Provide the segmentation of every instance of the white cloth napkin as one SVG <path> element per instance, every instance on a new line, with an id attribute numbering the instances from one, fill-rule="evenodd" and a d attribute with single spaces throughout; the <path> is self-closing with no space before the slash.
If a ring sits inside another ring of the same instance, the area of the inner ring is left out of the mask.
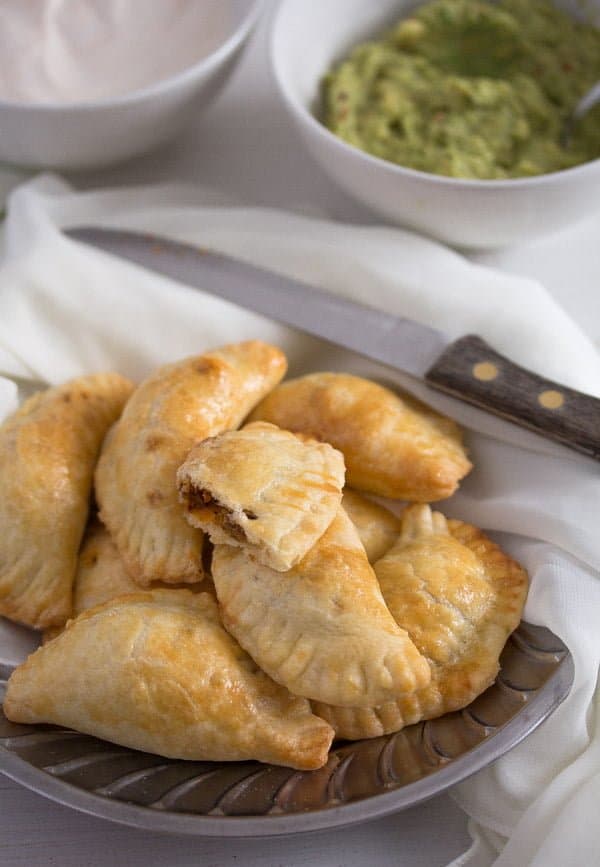
<path id="1" fill-rule="evenodd" d="M 366 373 L 407 388 L 465 424 L 475 469 L 456 496 L 441 505 L 444 512 L 504 534 L 502 543 L 527 566 L 532 580 L 525 618 L 549 627 L 567 643 L 574 657 L 577 676 L 569 698 L 542 727 L 502 760 L 456 788 L 453 794 L 472 818 L 473 847 L 456 864 L 487 867 L 503 848 L 498 865 L 565 867 L 574 851 L 591 853 L 578 864 L 591 864 L 600 839 L 591 811 L 600 794 L 600 734 L 593 704 L 600 657 L 600 634 L 595 613 L 600 609 L 600 545 L 596 516 L 600 501 L 600 465 L 429 390 L 407 376 L 390 371 L 201 292 L 192 290 L 64 238 L 59 227 L 90 224 L 141 229 L 214 248 L 393 312 L 403 313 L 455 336 L 475 331 L 520 363 L 577 388 L 600 395 L 600 355 L 591 336 L 576 325 L 540 283 L 476 265 L 436 243 L 399 230 L 349 226 L 266 209 L 223 207 L 217 194 L 174 187 L 75 194 L 60 180 L 46 175 L 19 187 L 9 198 L 0 265 L 0 372 L 19 378 L 40 378 L 52 383 L 89 371 L 112 368 L 139 380 L 156 365 L 230 341 L 258 337 L 277 343 L 287 351 L 293 374 L 328 368 Z M 0 663 L 21 661 L 31 641 L 26 631 L 0 621 Z M 17 405 L 15 385 L 0 377 L 0 417 Z"/>

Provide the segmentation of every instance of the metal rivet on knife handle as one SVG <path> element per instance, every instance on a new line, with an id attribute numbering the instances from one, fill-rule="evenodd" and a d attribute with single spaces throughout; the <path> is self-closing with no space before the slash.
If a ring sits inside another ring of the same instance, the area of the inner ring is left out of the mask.
<path id="1" fill-rule="evenodd" d="M 496 365 L 488 361 L 484 361 L 475 364 L 473 367 L 473 374 L 479 381 L 491 381 L 497 378 L 499 371 Z"/>
<path id="2" fill-rule="evenodd" d="M 495 351 L 478 336 L 470 335 L 455 341 L 441 354 L 425 376 L 427 383 L 432 386 L 597 459 L 600 459 L 600 400 L 545 379 L 515 364 Z"/>
<path id="3" fill-rule="evenodd" d="M 561 408 L 565 403 L 563 395 L 559 391 L 553 390 L 545 390 L 539 394 L 538 401 L 542 407 L 553 410 Z"/>

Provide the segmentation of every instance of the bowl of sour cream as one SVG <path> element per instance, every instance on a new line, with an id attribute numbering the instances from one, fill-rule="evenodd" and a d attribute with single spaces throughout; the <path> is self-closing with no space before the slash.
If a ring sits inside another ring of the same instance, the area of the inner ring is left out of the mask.
<path id="1" fill-rule="evenodd" d="M 127 159 L 164 143 L 175 136 L 194 115 L 209 103 L 225 82 L 260 12 L 261 0 L 65 0 L 36 0 L 35 4 L 16 0 L 1 0 L 0 19 L 0 161 L 17 166 L 68 169 L 99 167 Z"/>
<path id="2" fill-rule="evenodd" d="M 296 0 L 282 0 L 271 33 L 271 62 L 281 96 L 308 149 L 325 170 L 350 193 L 383 217 L 461 247 L 488 248 L 528 241 L 563 228 L 600 209 L 600 105 L 590 112 L 565 147 L 560 139 L 564 121 L 589 87 L 600 79 L 600 0 L 396 0 L 379 0 L 375 5 L 356 0 L 332 0 L 318 5 Z"/>

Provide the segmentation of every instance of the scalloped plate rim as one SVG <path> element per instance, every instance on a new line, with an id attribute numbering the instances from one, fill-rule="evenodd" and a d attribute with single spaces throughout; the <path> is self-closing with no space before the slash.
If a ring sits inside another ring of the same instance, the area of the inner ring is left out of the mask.
<path id="1" fill-rule="evenodd" d="M 0 773 L 55 802 L 87 814 L 132 827 L 164 833 L 213 837 L 269 837 L 323 831 L 380 818 L 421 803 L 439 794 L 487 766 L 515 747 L 549 717 L 569 694 L 574 678 L 574 665 L 571 653 L 565 645 L 566 652 L 553 674 L 519 712 L 487 739 L 437 770 L 418 780 L 387 792 L 370 795 L 344 804 L 282 815 L 238 816 L 220 817 L 173 811 L 167 812 L 105 797 L 75 786 L 36 767 L 0 745 Z"/>

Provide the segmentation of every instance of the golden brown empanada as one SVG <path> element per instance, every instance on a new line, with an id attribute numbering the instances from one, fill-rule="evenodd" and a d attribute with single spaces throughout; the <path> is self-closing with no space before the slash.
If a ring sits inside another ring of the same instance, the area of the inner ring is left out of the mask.
<path id="1" fill-rule="evenodd" d="M 341 507 L 330 527 L 298 565 L 283 574 L 257 563 L 242 549 L 224 545 L 214 546 L 212 572 L 224 624 L 264 671 L 295 694 L 340 705 L 373 705 L 426 685 L 430 678 L 429 666 L 402 629 L 398 627 L 386 606 L 356 530 Z"/>
<path id="2" fill-rule="evenodd" d="M 188 523 L 207 532 L 213 542 L 243 547 L 258 561 L 278 571 L 287 571 L 309 551 L 331 523 L 340 505 L 344 480 L 344 460 L 341 453 L 328 444 L 282 430 L 268 423 L 258 422 L 236 431 L 230 431 L 205 440 L 194 448 L 178 471 L 177 478 L 181 502 L 185 504 Z"/>
<path id="3" fill-rule="evenodd" d="M 430 663 L 432 675 L 431 684 L 409 695 L 373 708 L 330 707 L 315 703 L 312 709 L 333 725 L 340 737 L 351 739 L 374 737 L 396 731 L 407 725 L 464 707 L 492 683 L 497 673 L 499 656 L 510 633 L 518 626 L 527 591 L 527 577 L 520 565 L 507 556 L 478 529 L 458 521 L 448 521 L 425 505 L 408 507 L 402 518 L 402 535 L 394 547 L 374 566 L 385 600 L 398 623 L 408 632 L 417 647 Z"/>
<path id="4" fill-rule="evenodd" d="M 71 613 L 71 589 L 76 567 L 78 550 L 87 519 L 94 466 L 102 440 L 109 427 L 118 417 L 133 388 L 132 383 L 115 373 L 101 373 L 82 377 L 33 395 L 0 428 L 0 614 L 33 627 L 40 628 L 64 623 Z"/>
<path id="5" fill-rule="evenodd" d="M 138 584 L 146 586 L 157 579 L 169 583 L 202 581 L 202 533 L 187 523 L 176 487 L 176 472 L 195 443 L 228 429 L 237 427 L 252 408 L 284 375 L 286 368 L 285 355 L 278 349 L 258 340 L 232 345 L 160 368 L 135 391 L 122 416 L 105 441 L 95 478 L 101 518 L 108 528 L 130 573 Z"/>
<path id="6" fill-rule="evenodd" d="M 73 585 L 73 599 L 72 616 L 75 617 L 86 610 L 122 595 L 138 592 L 139 588 L 126 570 L 122 559 L 107 530 L 99 521 L 93 520 L 87 528 L 79 553 L 76 573 Z M 61 626 L 46 629 L 42 638 L 45 642 L 55 637 L 63 630 Z"/>
<path id="7" fill-rule="evenodd" d="M 351 489 L 345 488 L 343 492 L 342 506 L 356 528 L 367 555 L 369 561 L 372 565 L 383 556 L 395 542 L 400 533 L 401 521 L 394 513 Z"/>
<path id="8" fill-rule="evenodd" d="M 87 528 L 80 550 L 73 588 L 73 607 L 72 616 L 76 617 L 84 611 L 113 599 L 139 591 L 139 587 L 127 571 L 124 563 L 106 527 L 94 519 Z M 215 595 L 214 586 L 210 579 L 196 584 L 188 584 L 168 585 L 162 582 L 153 582 L 151 589 L 168 588 L 184 588 L 193 592 L 210 592 Z M 62 625 L 43 630 L 43 642 L 49 641 L 62 631 Z"/>
<path id="9" fill-rule="evenodd" d="M 77 616 L 84 611 L 120 596 L 139 592 L 139 587 L 127 571 L 123 561 L 107 529 L 99 521 L 94 521 L 87 530 L 80 552 L 76 576 L 73 588 L 73 617 Z"/>
<path id="10" fill-rule="evenodd" d="M 282 384 L 263 400 L 252 414 L 250 420 L 264 420 L 295 432 L 302 432 L 333 445 L 345 455 L 348 486 L 387 497 L 425 502 L 446 498 L 453 494 L 459 482 L 472 468 L 462 445 L 460 430 L 456 423 L 432 410 L 405 393 L 401 396 L 369 380 L 343 373 L 314 373 Z"/>
<path id="11" fill-rule="evenodd" d="M 315 769 L 325 764 L 333 733 L 329 726 L 310 712 L 308 701 L 293 696 L 269 679 L 226 632 L 220 622 L 216 603 L 210 595 L 182 590 L 154 590 L 123 596 L 81 614 L 56 638 L 38 650 L 13 672 L 7 687 L 3 710 L 8 718 L 19 723 L 54 723 L 133 748 L 175 758 L 195 760 L 237 760 L 256 759 L 303 769 Z"/>

